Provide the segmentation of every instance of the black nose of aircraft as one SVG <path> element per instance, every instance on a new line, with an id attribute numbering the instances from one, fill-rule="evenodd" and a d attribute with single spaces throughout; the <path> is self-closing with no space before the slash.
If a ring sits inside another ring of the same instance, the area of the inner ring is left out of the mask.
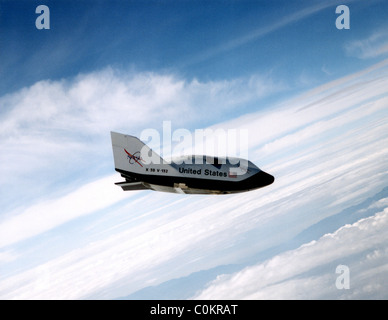
<path id="1" fill-rule="evenodd" d="M 261 170 L 243 182 L 244 190 L 252 190 L 264 187 L 269 185 L 273 183 L 275 179 L 274 176 L 271 175 Z"/>
<path id="2" fill-rule="evenodd" d="M 271 175 L 263 171 L 260 171 L 255 175 L 257 184 L 261 187 L 264 187 L 273 183 L 275 179 L 274 176 Z"/>

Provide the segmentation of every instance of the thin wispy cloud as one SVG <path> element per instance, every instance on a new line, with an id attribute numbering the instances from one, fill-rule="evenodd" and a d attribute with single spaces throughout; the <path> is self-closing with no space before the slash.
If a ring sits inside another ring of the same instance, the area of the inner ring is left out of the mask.
<path id="1" fill-rule="evenodd" d="M 185 66 L 198 63 L 215 57 L 221 54 L 231 51 L 255 41 L 268 35 L 289 25 L 297 22 L 318 13 L 323 10 L 339 4 L 338 0 L 332 0 L 334 1 L 317 2 L 300 10 L 285 16 L 280 15 L 264 26 L 255 29 L 249 32 L 220 45 L 212 47 L 205 51 L 189 59 L 183 63 Z M 341 4 L 351 3 L 359 0 L 348 0 L 346 1 L 342 1 Z"/>
<path id="2" fill-rule="evenodd" d="M 374 32 L 368 37 L 363 39 L 351 41 L 346 43 L 344 47 L 345 53 L 349 56 L 356 57 L 360 59 L 366 59 L 377 58 L 382 56 L 386 56 L 388 53 L 388 40 L 387 29 L 383 29 Z"/>

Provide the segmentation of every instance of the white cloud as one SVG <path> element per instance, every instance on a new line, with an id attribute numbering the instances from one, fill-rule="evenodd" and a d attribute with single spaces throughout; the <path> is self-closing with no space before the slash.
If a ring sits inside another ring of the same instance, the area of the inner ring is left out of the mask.
<path id="1" fill-rule="evenodd" d="M 85 215 L 90 214 L 107 207 L 129 196 L 120 191 L 114 184 L 117 179 L 116 175 L 112 175 L 84 185 L 72 192 L 56 199 L 47 199 L 26 208 L 19 208 L 12 213 L 8 213 L 8 219 L 3 220 L 0 225 L 0 248 L 37 235 L 54 228 L 62 224 Z"/>
<path id="2" fill-rule="evenodd" d="M 19 256 L 12 251 L 2 251 L 4 252 L 0 252 L 0 263 L 6 263 L 11 262 L 17 259 L 18 257 Z"/>
<path id="3" fill-rule="evenodd" d="M 298 249 L 286 252 L 260 264 L 246 268 L 234 274 L 221 276 L 210 284 L 205 290 L 197 295 L 194 299 L 288 299 L 355 298 L 361 299 L 375 296 L 388 297 L 388 292 L 379 281 L 388 277 L 388 251 L 384 249 L 374 249 L 385 245 L 388 240 L 388 207 L 385 210 L 371 217 L 363 219 L 352 225 L 346 225 L 332 234 L 327 234 L 318 240 L 302 246 Z M 351 290 L 338 290 L 334 282 L 338 276 L 335 272 L 336 266 L 340 264 L 348 265 L 350 272 L 350 284 Z M 364 264 L 363 269 L 359 266 Z M 322 269 L 317 273 L 318 268 Z M 387 280 L 382 281 L 386 284 Z"/>
<path id="4" fill-rule="evenodd" d="M 380 72 L 385 75 L 387 71 L 388 60 L 385 60 L 364 70 L 320 86 L 304 94 L 288 100 L 270 109 L 250 114 L 245 114 L 242 116 L 223 123 L 216 124 L 211 128 L 242 128 L 246 129 L 255 134 L 250 134 L 249 139 L 249 148 L 255 148 L 276 143 L 278 143 L 279 138 L 286 139 L 290 139 L 293 134 L 302 134 L 307 126 L 311 126 L 318 132 L 314 133 L 310 127 L 309 134 L 318 135 L 325 131 L 326 124 L 333 128 L 335 125 L 335 120 L 332 125 L 332 118 L 339 116 L 344 112 L 348 112 L 351 117 L 348 121 L 345 117 L 338 118 L 345 122 L 351 123 L 352 118 L 359 117 L 355 112 L 353 115 L 351 109 L 360 106 L 359 110 L 366 114 L 371 111 L 365 110 L 370 107 L 375 108 L 381 108 L 385 101 L 375 102 L 376 97 L 386 95 L 386 89 L 388 85 L 387 77 L 378 73 Z M 370 100 L 374 101 L 375 105 L 367 105 Z M 365 104 L 362 108 L 360 104 Z M 342 125 L 337 122 L 337 126 Z"/>
<path id="5" fill-rule="evenodd" d="M 0 128 L 1 153 L 0 158 L 0 174 L 2 178 L 0 189 L 2 196 L 0 203 L 6 210 L 17 209 L 20 201 L 24 203 L 33 203 L 44 194 L 58 197 L 57 186 L 61 184 L 61 190 L 76 179 L 89 182 L 95 179 L 96 174 L 101 175 L 112 162 L 112 158 L 109 131 L 115 131 L 138 135 L 146 128 L 160 128 L 163 120 L 171 120 L 174 126 L 194 126 L 205 112 L 209 122 L 234 112 L 233 108 L 249 101 L 254 101 L 271 92 L 268 77 L 262 78 L 258 76 L 249 78 L 215 82 L 186 81 L 173 75 L 149 73 L 128 73 L 107 68 L 102 71 L 81 75 L 72 79 L 57 81 L 40 81 L 32 86 L 0 98 L 1 111 Z M 266 91 L 256 89 L 266 82 Z"/>
<path id="6" fill-rule="evenodd" d="M 166 270 L 163 276 L 167 280 L 191 259 L 200 259 L 204 255 L 212 254 L 216 256 L 221 246 L 229 244 L 232 239 L 228 240 L 222 235 L 225 231 L 237 227 L 240 215 L 237 209 L 225 214 L 225 208 L 236 209 L 236 204 L 232 198 L 225 199 L 226 203 L 222 207 L 217 198 L 200 197 L 189 203 L 183 199 L 176 199 L 175 196 L 153 193 L 142 198 L 140 202 L 141 206 L 134 211 L 135 205 L 131 202 L 118 210 L 127 216 L 126 228 L 110 230 L 102 240 L 97 240 L 37 267 L 1 281 L 0 294 L 3 298 L 40 298 L 49 299 L 84 298 L 90 296 L 107 298 L 125 294 L 130 290 L 136 290 L 152 279 L 159 270 Z M 42 283 L 40 278 L 44 273 L 48 283 Z M 114 293 L 104 290 L 100 292 L 100 288 L 110 288 Z M 216 265 L 217 261 L 208 261 L 212 266 Z M 241 230 L 236 229 L 234 233 L 238 234 Z M 228 231 L 228 237 L 234 234 Z M 155 200 L 150 202 L 150 195 Z M 159 275 L 156 281 L 160 281 Z M 73 289 L 79 287 L 79 291 Z"/>
<path id="7" fill-rule="evenodd" d="M 367 38 L 359 40 L 356 40 L 346 43 L 344 48 L 347 55 L 356 57 L 361 59 L 365 59 L 374 58 L 388 54 L 388 36 L 386 30 L 380 30 L 376 31 Z"/>
<path id="8" fill-rule="evenodd" d="M 216 119 L 219 115 L 237 105 L 257 99 L 266 94 L 269 90 L 258 90 L 262 83 L 267 83 L 266 89 L 269 89 L 268 81 L 259 77 L 216 82 L 200 82 L 194 79 L 190 83 L 171 75 L 160 75 L 151 73 L 127 74 L 108 68 L 102 71 L 79 76 L 74 79 L 58 81 L 41 81 L 30 87 L 0 98 L 2 109 L 2 117 L 0 121 L 0 134 L 2 145 L 1 167 L 4 171 L 3 175 L 9 173 L 9 165 L 18 164 L 18 170 L 24 170 L 28 167 L 35 171 L 42 160 L 55 157 L 60 158 L 74 150 L 78 153 L 80 148 L 88 147 L 87 141 L 104 141 L 102 137 L 109 139 L 109 132 L 113 130 L 136 134 L 148 127 L 160 128 L 162 120 L 170 120 L 177 126 L 194 124 L 199 118 L 201 114 L 211 108 L 212 112 L 206 114 L 208 121 Z M 190 112 L 190 117 L 181 116 Z M 37 154 L 41 155 L 38 160 Z"/>
<path id="9" fill-rule="evenodd" d="M 343 112 L 322 120 L 317 120 L 313 119 L 308 122 L 303 113 L 301 116 L 306 122 L 302 125 L 300 130 L 293 132 L 271 141 L 256 151 L 258 154 L 262 154 L 278 152 L 285 149 L 298 147 L 298 146 L 302 140 L 304 144 L 308 141 L 314 141 L 319 138 L 328 131 L 336 129 L 354 122 L 380 111 L 384 110 L 388 104 L 388 98 L 384 98 L 369 104 L 363 104 L 360 106 Z M 336 110 L 333 106 L 319 106 L 322 108 L 330 108 Z M 388 85 L 388 79 L 386 84 Z"/>

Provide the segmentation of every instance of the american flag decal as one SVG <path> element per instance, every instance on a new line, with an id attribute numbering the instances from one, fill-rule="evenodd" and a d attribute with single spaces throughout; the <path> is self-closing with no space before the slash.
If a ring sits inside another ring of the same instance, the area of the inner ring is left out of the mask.
<path id="1" fill-rule="evenodd" d="M 237 174 L 235 173 L 231 173 L 230 170 L 228 176 L 231 178 L 237 178 Z"/>

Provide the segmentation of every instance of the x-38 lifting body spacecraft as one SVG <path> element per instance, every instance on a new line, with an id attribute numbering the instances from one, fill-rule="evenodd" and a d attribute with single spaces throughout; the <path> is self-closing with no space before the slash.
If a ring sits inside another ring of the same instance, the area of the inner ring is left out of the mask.
<path id="1" fill-rule="evenodd" d="M 273 176 L 261 170 L 250 161 L 242 159 L 225 157 L 226 158 L 203 156 L 186 156 L 167 162 L 140 140 L 137 137 L 111 132 L 112 144 L 115 168 L 126 181 L 115 183 L 125 191 L 132 190 L 151 190 L 187 194 L 228 194 L 248 191 L 268 186 L 274 182 Z"/>

